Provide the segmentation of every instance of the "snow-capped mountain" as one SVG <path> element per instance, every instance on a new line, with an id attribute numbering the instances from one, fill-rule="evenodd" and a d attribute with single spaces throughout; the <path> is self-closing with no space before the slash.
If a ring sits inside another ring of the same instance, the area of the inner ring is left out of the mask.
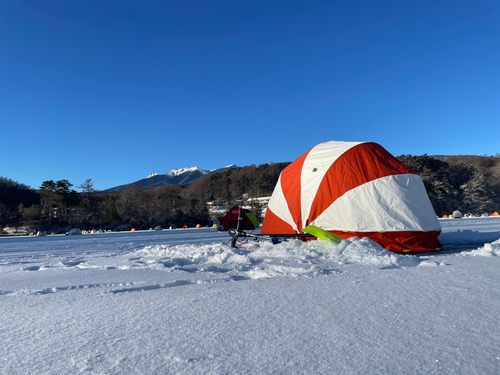
<path id="1" fill-rule="evenodd" d="M 210 173 L 210 171 L 203 170 L 197 167 L 192 167 L 190 168 L 186 168 L 174 169 L 167 173 L 166 174 L 166 175 L 173 176 L 179 176 L 188 173 L 200 173 L 204 175 Z"/>
<path id="2" fill-rule="evenodd" d="M 233 164 L 222 168 L 211 170 L 203 170 L 197 167 L 174 169 L 169 172 L 164 174 L 152 173 L 145 178 L 132 183 L 119 186 L 105 190 L 104 192 L 113 193 L 122 191 L 134 184 L 138 184 L 145 189 L 154 189 L 162 186 L 179 184 L 184 185 L 190 185 L 199 178 L 205 175 L 215 173 L 221 173 L 232 168 L 236 168 L 236 165 Z"/>

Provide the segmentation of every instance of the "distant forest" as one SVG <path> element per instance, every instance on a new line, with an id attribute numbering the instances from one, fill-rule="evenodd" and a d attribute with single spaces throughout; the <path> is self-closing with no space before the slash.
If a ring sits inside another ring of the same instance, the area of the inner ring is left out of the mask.
<path id="1" fill-rule="evenodd" d="M 240 167 L 215 174 L 203 176 L 189 186 L 171 185 L 147 191 L 137 184 L 120 193 L 108 194 L 94 190 L 94 182 L 90 179 L 75 187 L 68 180 L 46 181 L 36 190 L 5 177 L 0 177 L 0 235 L 5 227 L 16 228 L 29 227 L 35 230 L 45 230 L 62 233 L 74 227 L 87 230 L 100 228 L 117 230 L 146 229 L 157 227 L 207 225 L 211 224 L 206 202 L 217 200 L 227 202 L 227 208 L 247 198 L 270 196 L 281 172 L 290 162 L 284 162 Z M 500 154 L 495 156 L 424 156 L 402 155 L 397 158 L 418 173 L 422 178 L 432 204 L 439 217 L 457 210 L 466 213 L 478 214 L 500 210 Z"/>

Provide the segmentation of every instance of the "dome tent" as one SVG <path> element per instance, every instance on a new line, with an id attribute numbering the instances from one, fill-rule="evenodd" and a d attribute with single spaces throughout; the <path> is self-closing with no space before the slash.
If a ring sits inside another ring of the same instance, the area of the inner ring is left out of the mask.
<path id="1" fill-rule="evenodd" d="M 255 215 L 250 211 L 246 209 L 243 209 L 237 206 L 233 206 L 227 213 L 221 222 L 223 230 L 227 230 L 237 228 L 239 215 L 241 214 L 242 219 L 242 229 L 254 230 L 254 229 L 259 227 L 258 221 Z"/>
<path id="2" fill-rule="evenodd" d="M 308 225 L 313 225 L 344 238 L 356 236 L 360 238 L 367 237 L 389 250 L 396 252 L 420 252 L 443 249 L 438 240 L 441 228 L 422 181 L 419 175 L 394 157 L 381 146 L 371 142 L 344 142 L 328 141 L 315 146 L 296 160 L 283 170 L 270 200 L 260 234 L 286 234 L 299 233 Z"/>

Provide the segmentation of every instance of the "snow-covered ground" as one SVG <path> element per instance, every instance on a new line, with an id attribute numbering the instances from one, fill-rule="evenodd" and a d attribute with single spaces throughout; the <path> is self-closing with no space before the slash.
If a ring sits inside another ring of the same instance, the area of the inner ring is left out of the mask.
<path id="1" fill-rule="evenodd" d="M 40 237 L 0 238 L 0 374 L 194 374 L 205 373 L 228 374 L 499 374 L 500 367 L 500 218 L 476 219 L 440 220 L 444 233 L 439 237 L 446 249 L 440 253 L 417 256 L 398 255 L 388 252 L 367 239 L 352 239 L 335 246 L 320 240 L 306 243 L 295 241 L 274 245 L 248 243 L 235 251 L 228 246 L 228 234 L 208 229 Z"/>

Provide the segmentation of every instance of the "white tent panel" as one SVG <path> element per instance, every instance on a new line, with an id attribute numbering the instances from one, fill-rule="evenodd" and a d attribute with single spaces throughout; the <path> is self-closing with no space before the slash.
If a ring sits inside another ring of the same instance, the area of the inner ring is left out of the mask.
<path id="1" fill-rule="evenodd" d="M 321 182 L 329 169 L 336 160 L 344 153 L 353 147 L 364 142 L 344 142 L 328 141 L 319 144 L 312 149 L 307 156 L 302 167 L 301 180 L 301 203 L 302 223 L 305 223 L 310 213 L 311 207 Z"/>
<path id="2" fill-rule="evenodd" d="M 291 225 L 294 230 L 298 233 L 297 226 L 293 219 L 289 209 L 288 204 L 282 190 L 281 183 L 281 174 L 280 176 L 274 190 L 271 198 L 269 202 L 268 207 L 274 214 L 287 223 Z"/>
<path id="3" fill-rule="evenodd" d="M 399 174 L 385 177 L 369 182 L 347 192 L 338 199 L 315 220 L 310 223 L 326 230 L 346 230 L 363 232 L 378 231 L 404 231 L 441 230 L 441 228 L 427 194 L 420 176 L 412 174 Z"/>

